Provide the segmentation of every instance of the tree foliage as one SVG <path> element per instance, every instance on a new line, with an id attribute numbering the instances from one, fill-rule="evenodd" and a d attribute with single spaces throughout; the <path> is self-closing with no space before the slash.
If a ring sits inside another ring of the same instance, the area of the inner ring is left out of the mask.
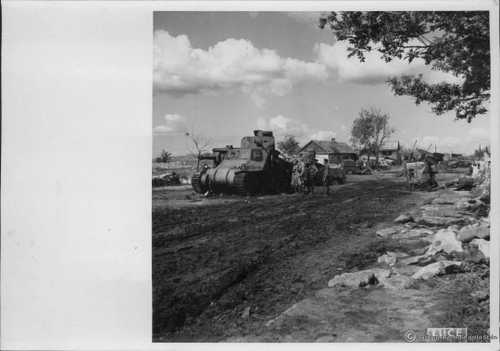
<path id="1" fill-rule="evenodd" d="M 483 146 L 479 146 L 478 148 L 474 150 L 474 152 L 473 156 L 478 159 L 479 159 L 483 158 L 485 154 L 489 156 L 490 156 L 490 150 L 488 146 L 482 147 Z"/>
<path id="2" fill-rule="evenodd" d="M 490 54 L 489 31 L 489 11 L 468 11 L 420 12 L 333 12 L 326 16 L 320 18 L 320 28 L 329 27 L 338 40 L 348 42 L 349 57 L 356 56 L 361 62 L 365 62 L 365 53 L 375 50 L 381 54 L 381 59 L 389 62 L 396 58 L 410 62 L 419 59 L 433 69 L 450 73 L 459 78 L 457 83 L 444 82 L 433 84 L 424 81 L 421 75 L 411 76 L 391 77 L 388 82 L 395 94 L 414 96 L 416 104 L 427 101 L 437 115 L 454 110 L 458 119 L 466 119 L 469 123 L 474 117 L 487 113 L 485 103 L 490 99 Z"/>
<path id="3" fill-rule="evenodd" d="M 351 132 L 351 140 L 353 144 L 363 149 L 376 156 L 378 162 L 379 150 L 386 140 L 391 136 L 394 131 L 394 129 L 390 127 L 389 122 L 390 116 L 373 107 L 369 109 L 362 109 L 359 113 L 359 117 L 353 121 L 353 124 Z"/>
<path id="4" fill-rule="evenodd" d="M 161 153 L 160 156 L 155 159 L 156 162 L 168 163 L 169 162 L 172 160 L 172 153 L 171 153 L 164 149 Z"/>
<path id="5" fill-rule="evenodd" d="M 300 149 L 300 146 L 298 142 L 293 135 L 286 135 L 282 141 L 278 142 L 277 146 L 280 151 L 287 155 L 292 156 L 296 155 Z"/>

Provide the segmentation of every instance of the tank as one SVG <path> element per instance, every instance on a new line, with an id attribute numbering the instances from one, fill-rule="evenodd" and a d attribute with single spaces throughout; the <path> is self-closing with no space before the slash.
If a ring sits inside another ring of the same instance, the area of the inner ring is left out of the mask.
<path id="1" fill-rule="evenodd" d="M 255 130 L 253 136 L 242 137 L 240 148 L 229 146 L 213 149 L 212 155 L 203 157 L 213 161 L 211 166 L 205 164 L 200 171 L 193 175 L 191 181 L 193 188 L 197 193 L 234 194 L 244 195 L 265 194 L 289 192 L 291 180 L 292 164 L 283 159 L 279 151 L 275 149 L 275 141 L 272 131 Z"/>

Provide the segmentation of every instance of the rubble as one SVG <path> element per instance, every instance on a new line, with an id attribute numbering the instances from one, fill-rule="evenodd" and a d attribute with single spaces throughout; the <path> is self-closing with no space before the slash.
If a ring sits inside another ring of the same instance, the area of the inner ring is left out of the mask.
<path id="1" fill-rule="evenodd" d="M 457 239 L 457 235 L 452 229 L 446 228 L 447 229 L 442 229 L 438 231 L 435 235 L 430 247 L 427 251 L 425 255 L 428 256 L 436 254 L 441 251 L 448 253 L 457 252 L 463 252 L 462 243 Z"/>
<path id="2" fill-rule="evenodd" d="M 387 278 L 383 278 L 381 282 L 384 288 L 397 290 L 406 289 L 410 287 L 413 281 L 414 280 L 410 277 L 402 274 L 393 274 Z"/>
<path id="3" fill-rule="evenodd" d="M 405 230 L 405 228 L 401 226 L 394 226 L 392 227 L 380 229 L 376 231 L 376 235 L 381 237 L 383 238 L 387 238 L 391 236 L 392 235 Z"/>
<path id="4" fill-rule="evenodd" d="M 484 223 L 478 223 L 470 225 L 467 225 L 463 227 L 458 231 L 457 236 L 458 240 L 464 242 L 468 242 L 475 238 L 484 239 L 489 239 L 490 231 L 489 224 L 482 222 Z"/>
<path id="5" fill-rule="evenodd" d="M 432 241 L 431 237 L 434 233 L 432 230 L 424 228 L 414 228 L 416 229 L 411 229 L 407 231 L 398 233 L 392 235 L 392 238 L 397 240 L 402 239 L 410 239 L 421 238 L 425 240 Z"/>
<path id="6" fill-rule="evenodd" d="M 399 259 L 404 257 L 408 257 L 409 255 L 403 252 L 394 252 L 388 251 L 387 253 L 379 257 L 377 260 L 378 263 L 386 264 L 390 266 L 394 266 L 398 260 Z"/>
<path id="7" fill-rule="evenodd" d="M 422 216 L 416 219 L 416 223 L 417 223 L 421 225 L 433 227 L 445 227 L 457 224 L 463 224 L 466 220 L 462 217 L 449 217 L 431 216 L 427 214 L 423 213 Z"/>
<path id="8" fill-rule="evenodd" d="M 385 278 L 389 277 L 391 273 L 390 270 L 377 268 L 369 269 L 350 273 L 344 273 L 336 276 L 328 282 L 328 287 L 338 287 L 336 286 L 349 287 L 353 288 L 362 287 L 368 285 L 376 285 Z"/>
<path id="9" fill-rule="evenodd" d="M 401 214 L 401 215 L 397 217 L 394 221 L 395 223 L 399 223 L 401 224 L 409 222 L 412 222 L 414 220 L 412 216 L 407 214 Z"/>
<path id="10" fill-rule="evenodd" d="M 478 247 L 479 251 L 483 254 L 485 258 L 489 260 L 490 257 L 489 250 L 490 242 L 483 239 L 475 239 L 471 241 L 471 244 Z"/>
<path id="11" fill-rule="evenodd" d="M 419 269 L 414 275 L 413 273 L 412 279 L 421 279 L 426 280 L 431 278 L 435 276 L 445 274 L 456 270 L 461 267 L 462 263 L 459 261 L 440 261 L 438 262 L 432 263 Z"/>

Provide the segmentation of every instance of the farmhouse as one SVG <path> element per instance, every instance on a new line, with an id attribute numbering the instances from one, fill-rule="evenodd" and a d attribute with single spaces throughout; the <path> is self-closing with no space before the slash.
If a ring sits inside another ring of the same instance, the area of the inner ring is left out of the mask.
<path id="1" fill-rule="evenodd" d="M 312 140 L 305 144 L 299 151 L 299 156 L 305 156 L 314 153 L 317 160 L 322 163 L 324 159 L 328 159 L 330 163 L 340 163 L 346 159 L 357 160 L 358 156 L 355 150 L 350 146 L 346 143 L 336 141 L 334 137 L 330 140 Z"/>
<path id="2" fill-rule="evenodd" d="M 380 156 L 383 157 L 391 159 L 397 162 L 401 162 L 401 149 L 399 141 L 389 140 L 383 143 L 379 151 L 380 151 Z"/>

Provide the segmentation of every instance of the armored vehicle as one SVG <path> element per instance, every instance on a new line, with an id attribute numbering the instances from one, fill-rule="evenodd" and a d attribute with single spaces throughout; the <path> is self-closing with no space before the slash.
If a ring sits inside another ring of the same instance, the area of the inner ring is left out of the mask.
<path id="1" fill-rule="evenodd" d="M 212 155 L 202 157 L 213 161 L 212 167 L 206 164 L 197 172 L 192 176 L 191 182 L 194 190 L 199 193 L 220 193 L 246 195 L 275 193 L 290 192 L 292 164 L 283 159 L 279 151 L 275 149 L 275 140 L 272 131 L 254 130 L 254 136 L 247 136 L 242 138 L 240 148 L 227 147 L 213 149 Z"/>

